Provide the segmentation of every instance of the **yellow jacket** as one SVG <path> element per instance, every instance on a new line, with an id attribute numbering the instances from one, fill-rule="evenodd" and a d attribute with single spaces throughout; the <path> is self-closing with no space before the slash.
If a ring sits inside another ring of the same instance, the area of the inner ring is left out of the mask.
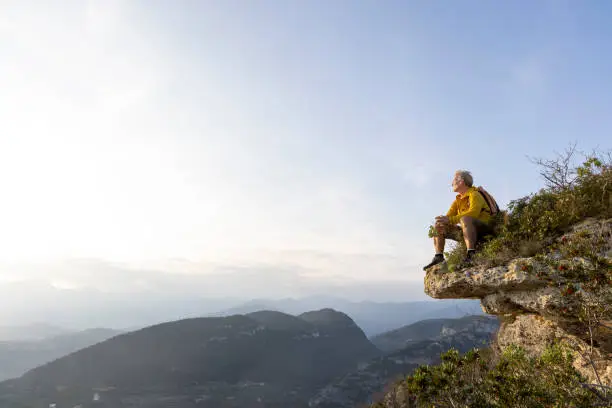
<path id="1" fill-rule="evenodd" d="M 446 215 L 449 217 L 450 224 L 458 224 L 462 216 L 469 216 L 487 223 L 491 220 L 491 211 L 482 194 L 474 187 L 470 187 L 464 195 L 458 194 L 455 199 Z"/>

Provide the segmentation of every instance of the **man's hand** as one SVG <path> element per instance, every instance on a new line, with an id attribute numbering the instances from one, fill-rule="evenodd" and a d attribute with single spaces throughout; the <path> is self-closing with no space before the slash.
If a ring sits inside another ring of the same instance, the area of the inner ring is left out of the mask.
<path id="1" fill-rule="evenodd" d="M 437 230 L 438 234 L 443 234 L 446 229 L 447 225 L 449 224 L 449 220 L 447 216 L 437 216 L 435 219 L 435 223 L 434 228 Z"/>
<path id="2" fill-rule="evenodd" d="M 435 218 L 436 222 L 436 223 L 440 223 L 445 225 L 449 223 L 449 219 L 448 216 L 438 216 Z"/>

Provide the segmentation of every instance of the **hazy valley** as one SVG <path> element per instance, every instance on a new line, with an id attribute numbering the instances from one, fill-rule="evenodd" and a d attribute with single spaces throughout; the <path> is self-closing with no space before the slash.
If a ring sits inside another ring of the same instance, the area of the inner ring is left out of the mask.
<path id="1" fill-rule="evenodd" d="M 419 364 L 435 362 L 441 352 L 453 346 L 462 351 L 486 343 L 497 326 L 496 320 L 482 316 L 425 320 L 368 339 L 363 330 L 346 314 L 330 308 L 315 310 L 294 315 L 271 310 L 264 310 L 232 315 L 231 310 L 257 308 L 257 301 L 217 313 L 228 316 L 192 318 L 159 324 L 124 333 L 107 330 L 94 330 L 63 335 L 41 340 L 6 343 L 4 358 L 34 364 L 38 358 L 42 364 L 21 377 L 0 383 L 0 401 L 3 407 L 73 407 L 205 407 L 342 407 L 368 401 L 396 377 L 408 373 Z M 458 305 L 440 307 L 439 302 L 416 302 L 411 305 L 394 305 L 396 312 L 419 309 L 419 313 L 403 317 L 409 321 L 424 313 L 456 315 Z M 310 301 L 267 302 L 279 308 L 298 309 Z M 368 313 L 380 313 L 382 305 L 378 304 Z M 432 309 L 425 311 L 421 303 L 432 303 Z M 362 316 L 367 315 L 367 307 L 361 305 Z M 62 350 L 67 354 L 59 359 Z"/>

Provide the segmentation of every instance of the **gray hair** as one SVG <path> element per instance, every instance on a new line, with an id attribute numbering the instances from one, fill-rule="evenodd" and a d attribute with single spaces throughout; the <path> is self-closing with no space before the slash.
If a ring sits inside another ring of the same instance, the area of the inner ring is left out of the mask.
<path id="1" fill-rule="evenodd" d="M 460 176 L 461 178 L 468 187 L 472 187 L 473 185 L 473 178 L 470 172 L 466 170 L 457 170 L 455 174 Z"/>

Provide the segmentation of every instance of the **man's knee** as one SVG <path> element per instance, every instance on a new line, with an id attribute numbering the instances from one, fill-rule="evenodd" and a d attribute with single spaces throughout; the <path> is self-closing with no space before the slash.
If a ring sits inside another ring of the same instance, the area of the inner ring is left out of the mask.
<path id="1" fill-rule="evenodd" d="M 461 223 L 462 227 L 471 227 L 475 225 L 475 220 L 473 217 L 469 216 L 462 216 L 460 220 L 460 225 Z"/>
<path id="2" fill-rule="evenodd" d="M 447 225 L 437 222 L 434 224 L 434 228 L 438 235 L 439 236 L 444 236 L 445 233 L 447 229 Z"/>

